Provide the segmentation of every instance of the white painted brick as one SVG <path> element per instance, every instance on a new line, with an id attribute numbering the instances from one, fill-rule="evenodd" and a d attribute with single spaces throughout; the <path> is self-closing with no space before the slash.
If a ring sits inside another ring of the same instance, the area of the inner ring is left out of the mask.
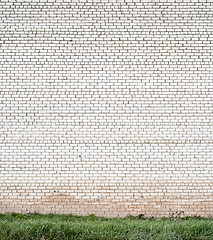
<path id="1" fill-rule="evenodd" d="M 33 211 L 66 213 L 107 215 L 120 216 L 143 213 L 147 215 L 168 216 L 171 211 L 184 210 L 186 215 L 197 215 L 210 216 L 212 207 L 212 126 L 212 53 L 211 4 L 209 0 L 170 1 L 166 0 L 143 1 L 137 0 L 71 1 L 65 0 L 49 1 L 45 0 L 27 1 L 2 0 L 0 4 L 1 37 L 0 60 L 0 141 L 0 184 L 1 212 L 15 211 L 26 212 Z M 48 202 L 49 210 L 44 209 L 43 202 Z M 58 209 L 53 206 L 57 201 Z"/>

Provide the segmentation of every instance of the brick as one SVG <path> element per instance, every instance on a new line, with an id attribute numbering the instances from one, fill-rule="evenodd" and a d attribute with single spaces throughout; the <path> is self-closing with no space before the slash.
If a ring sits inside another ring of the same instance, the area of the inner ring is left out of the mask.
<path id="1" fill-rule="evenodd" d="M 100 216 L 119 216 L 143 214 L 150 216 L 168 216 L 173 212 L 183 210 L 185 215 L 212 216 L 212 158 L 212 96 L 212 51 L 211 0 L 172 1 L 166 0 L 126 1 L 122 0 L 72 1 L 63 0 L 57 1 L 38 0 L 34 1 L 12 0 L 2 0 L 0 4 L 1 35 L 0 62 L 0 127 L 0 150 L 1 154 L 0 165 L 0 212 L 13 212 L 70 213 L 84 215 L 93 213 Z"/>

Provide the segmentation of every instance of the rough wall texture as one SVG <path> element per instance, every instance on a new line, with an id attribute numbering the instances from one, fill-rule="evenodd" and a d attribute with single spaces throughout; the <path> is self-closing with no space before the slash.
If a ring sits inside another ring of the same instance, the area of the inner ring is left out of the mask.
<path id="1" fill-rule="evenodd" d="M 122 216 L 130 214 L 141 214 L 157 216 L 167 216 L 173 212 L 184 211 L 185 215 L 212 216 L 213 210 L 212 174 L 213 166 L 212 124 L 213 48 L 213 0 L 49 0 L 0 0 L 0 58 L 1 66 L 0 79 L 1 83 L 0 110 L 0 151 L 1 155 L 0 174 L 0 211 L 70 213 L 86 215 L 91 213 L 108 216 Z"/>

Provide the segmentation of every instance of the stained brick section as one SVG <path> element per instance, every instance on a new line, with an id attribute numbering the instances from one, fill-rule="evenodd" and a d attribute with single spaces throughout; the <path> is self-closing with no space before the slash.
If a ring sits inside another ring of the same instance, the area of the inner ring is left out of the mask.
<path id="1" fill-rule="evenodd" d="M 71 1 L 59 0 L 36 0 L 32 1 L 14 0 L 0 0 L 0 91 L 0 211 L 71 213 L 85 215 L 92 213 L 107 216 L 124 216 L 130 214 L 144 214 L 148 216 L 167 216 L 175 211 L 190 215 L 212 216 L 213 208 L 213 162 L 212 112 L 213 60 L 213 5 L 211 0 L 177 0 L 150 0 L 146 1 L 134 0 L 75 0 Z"/>

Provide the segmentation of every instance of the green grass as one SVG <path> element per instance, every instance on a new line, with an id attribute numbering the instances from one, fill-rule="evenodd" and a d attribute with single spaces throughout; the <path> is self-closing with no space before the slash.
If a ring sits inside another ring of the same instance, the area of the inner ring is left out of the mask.
<path id="1" fill-rule="evenodd" d="M 170 218 L 153 219 L 143 218 L 144 216 L 120 218 L 112 218 L 96 217 L 92 215 L 85 217 L 69 215 L 56 215 L 50 214 L 46 215 L 36 214 L 37 213 L 24 215 L 15 213 L 11 213 L 9 214 L 0 214 L 0 240 L 24 240 L 28 239 L 37 240 L 45 240 L 49 239 L 60 240 L 70 239 L 95 240 L 104 240 L 119 239 L 134 240 L 138 239 L 167 240 L 213 240 L 213 219 L 210 219 L 198 217 L 189 217 L 176 219 Z"/>

